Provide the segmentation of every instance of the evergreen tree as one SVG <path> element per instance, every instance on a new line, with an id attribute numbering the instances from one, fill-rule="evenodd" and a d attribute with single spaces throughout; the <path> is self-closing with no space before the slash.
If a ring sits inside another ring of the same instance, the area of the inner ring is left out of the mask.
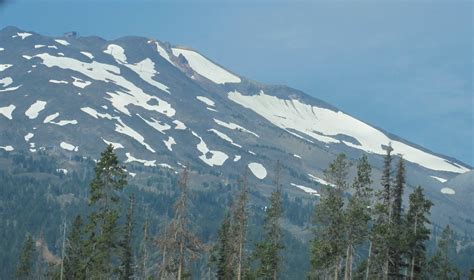
<path id="1" fill-rule="evenodd" d="M 275 177 L 274 182 L 276 190 L 272 192 L 270 199 L 270 203 L 266 210 L 266 214 L 263 227 L 264 235 L 264 239 L 260 242 L 256 244 L 255 258 L 258 261 L 257 276 L 262 279 L 277 279 L 281 264 L 281 259 L 280 252 L 284 247 L 282 241 L 282 231 L 280 221 L 283 214 L 283 210 L 280 178 L 281 170 L 281 166 L 278 161 L 275 170 Z"/>
<path id="2" fill-rule="evenodd" d="M 149 226 L 148 209 L 146 206 L 145 211 L 145 220 L 142 228 L 143 234 L 143 236 L 140 243 L 140 250 L 139 257 L 140 255 L 139 268 L 139 272 L 140 270 L 139 277 L 141 279 L 149 279 L 148 270 L 148 265 L 149 253 L 148 251 L 150 239 L 149 234 Z"/>
<path id="3" fill-rule="evenodd" d="M 349 202 L 346 211 L 345 218 L 346 230 L 345 228 L 347 245 L 346 254 L 345 274 L 344 279 L 348 280 L 353 278 L 352 273 L 353 268 L 355 247 L 361 244 L 368 237 L 368 224 L 371 218 L 370 207 L 372 191 L 371 168 L 366 155 L 363 155 L 359 160 L 357 167 L 357 173 L 352 186 L 354 193 Z"/>
<path id="4" fill-rule="evenodd" d="M 245 256 L 244 255 L 244 247 L 246 239 L 247 223 L 248 215 L 247 210 L 248 196 L 247 175 L 246 173 L 241 177 L 239 178 L 240 194 L 239 192 L 238 200 L 233 210 L 233 221 L 231 229 L 233 233 L 233 237 L 232 242 L 234 245 L 233 251 L 235 256 L 234 257 L 236 264 L 236 276 L 237 280 L 240 280 L 242 277 L 243 264 Z"/>
<path id="5" fill-rule="evenodd" d="M 440 239 L 437 244 L 437 249 L 435 254 L 432 258 L 430 262 L 430 271 L 432 279 L 444 280 L 455 279 L 460 279 L 460 272 L 452 263 L 452 258 L 456 253 L 456 244 L 454 240 L 454 233 L 448 224 L 444 229 L 441 235 Z"/>
<path id="6" fill-rule="evenodd" d="M 347 161 L 345 154 L 339 154 L 333 163 L 331 163 L 324 173 L 327 181 L 333 185 L 331 187 L 327 186 L 322 186 L 323 195 L 315 209 L 314 221 L 316 225 L 315 236 L 312 242 L 311 253 L 312 255 L 311 260 L 312 270 L 310 273 L 310 278 L 328 278 L 332 274 L 334 279 L 338 279 L 340 274 L 342 262 L 345 252 L 346 247 L 345 234 L 345 222 L 343 192 L 347 189 L 347 179 L 349 164 Z"/>
<path id="7" fill-rule="evenodd" d="M 217 242 L 213 248 L 211 259 L 211 263 L 216 266 L 216 271 L 215 275 L 217 279 L 221 279 L 226 280 L 234 279 L 234 271 L 232 259 L 233 251 L 233 247 L 231 235 L 231 217 L 229 213 L 227 213 L 224 218 L 219 229 L 218 234 L 218 238 Z"/>
<path id="8" fill-rule="evenodd" d="M 83 232 L 83 223 L 82 219 L 80 215 L 77 215 L 73 223 L 72 229 L 67 239 L 66 246 L 64 262 L 64 273 L 65 279 L 85 279 L 85 273 L 84 269 L 81 265 L 82 260 L 84 259 L 82 246 L 83 242 L 82 236 Z"/>
<path id="9" fill-rule="evenodd" d="M 410 195 L 409 200 L 409 207 L 406 219 L 405 226 L 406 232 L 404 237 L 405 237 L 407 244 L 407 255 L 409 263 L 409 278 L 412 280 L 424 278 L 426 266 L 426 248 L 425 244 L 427 240 L 429 240 L 430 231 L 426 225 L 431 223 L 428 218 L 430 213 L 430 210 L 432 206 L 432 202 L 425 198 L 422 187 L 418 186 Z"/>
<path id="10" fill-rule="evenodd" d="M 174 216 L 170 223 L 166 228 L 162 238 L 160 238 L 158 243 L 160 247 L 163 256 L 159 274 L 159 279 L 167 279 L 172 278 L 180 280 L 185 278 L 188 271 L 186 271 L 188 263 L 195 258 L 202 249 L 202 245 L 200 241 L 190 229 L 188 191 L 188 170 L 186 166 L 178 183 L 178 186 L 181 192 L 179 197 L 174 206 Z"/>
<path id="11" fill-rule="evenodd" d="M 23 245 L 19 258 L 19 262 L 15 273 L 16 279 L 25 280 L 35 278 L 32 276 L 33 268 L 33 261 L 35 253 L 35 243 L 31 235 L 29 233 Z"/>
<path id="12" fill-rule="evenodd" d="M 86 272 L 86 278 L 95 279 L 103 279 L 116 277 L 118 261 L 118 256 L 120 244 L 119 235 L 119 226 L 118 222 L 120 209 L 118 192 L 122 190 L 127 183 L 125 169 L 120 164 L 117 157 L 113 151 L 113 145 L 108 146 L 95 166 L 95 176 L 90 185 L 90 191 L 89 204 L 91 211 L 86 229 L 86 238 L 84 246 L 84 265 Z"/>
<path id="13" fill-rule="evenodd" d="M 135 200 L 134 195 L 131 195 L 129 199 L 129 206 L 128 211 L 126 217 L 126 222 L 124 230 L 124 237 L 121 245 L 122 249 L 121 260 L 121 279 L 132 279 L 134 274 L 133 270 L 134 262 L 133 258 L 132 245 L 134 225 L 134 208 Z"/>
<path id="14" fill-rule="evenodd" d="M 367 270 L 366 274 L 368 279 L 371 278 L 388 279 L 390 259 L 390 248 L 392 237 L 392 189 L 392 168 L 391 170 L 392 157 L 391 153 L 393 149 L 390 144 L 386 150 L 386 154 L 384 158 L 384 162 L 381 181 L 382 189 L 378 194 L 379 200 L 374 207 L 376 218 L 371 234 L 369 257 L 367 261 Z"/>
<path id="15" fill-rule="evenodd" d="M 400 278 L 401 274 L 400 270 L 404 265 L 402 257 L 406 250 L 405 242 L 403 238 L 403 231 L 402 222 L 403 214 L 402 207 L 403 193 L 405 185 L 405 170 L 403 158 L 400 157 L 397 167 L 397 171 L 392 192 L 392 201 L 391 219 L 392 221 L 389 228 L 390 232 L 389 237 L 391 238 L 389 246 L 390 246 L 390 262 L 389 266 L 390 268 L 389 275 L 395 278 Z"/>

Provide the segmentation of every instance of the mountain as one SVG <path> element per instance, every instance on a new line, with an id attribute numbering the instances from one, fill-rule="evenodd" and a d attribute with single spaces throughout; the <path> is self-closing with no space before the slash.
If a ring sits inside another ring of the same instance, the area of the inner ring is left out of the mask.
<path id="1" fill-rule="evenodd" d="M 270 191 L 275 161 L 280 160 L 283 164 L 284 191 L 290 196 L 312 201 L 318 198 L 320 184 L 326 184 L 322 172 L 338 153 L 345 152 L 352 161 L 366 153 L 374 169 L 374 181 L 378 183 L 385 148 L 390 142 L 396 155 L 402 155 L 407 162 L 407 197 L 414 186 L 422 185 L 435 204 L 432 213 L 435 222 L 441 224 L 449 222 L 457 229 L 474 233 L 474 224 L 466 222 L 470 216 L 464 205 L 472 205 L 463 194 L 472 192 L 472 188 L 461 188 L 455 192 L 446 191 L 444 183 L 470 171 L 472 167 L 455 159 L 428 150 L 422 147 L 359 120 L 323 101 L 286 86 L 261 84 L 231 72 L 195 50 L 143 37 L 126 37 L 110 41 L 97 37 L 77 37 L 72 34 L 54 38 L 12 27 L 7 27 L 0 31 L 0 142 L 0 153 L 43 153 L 61 158 L 61 169 L 63 173 L 75 171 L 74 157 L 96 159 L 107 143 L 113 144 L 119 157 L 126 163 L 132 182 L 139 184 L 155 169 L 177 172 L 186 164 L 203 175 L 207 181 L 225 182 L 246 170 L 250 170 L 255 190 L 265 195 Z"/>

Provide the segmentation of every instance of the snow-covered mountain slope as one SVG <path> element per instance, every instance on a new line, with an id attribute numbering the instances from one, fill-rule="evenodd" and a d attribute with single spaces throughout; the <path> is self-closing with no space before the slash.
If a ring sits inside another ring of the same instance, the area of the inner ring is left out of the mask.
<path id="1" fill-rule="evenodd" d="M 314 197 L 324 179 L 322 172 L 338 153 L 345 152 L 352 160 L 367 152 L 374 169 L 374 179 L 378 179 L 385 146 L 391 143 L 396 154 L 402 155 L 408 162 L 408 181 L 411 186 L 422 184 L 441 201 L 445 200 L 439 191 L 443 182 L 470 170 L 470 166 L 446 156 L 437 154 L 371 126 L 320 100 L 288 87 L 263 85 L 239 76 L 212 61 L 197 51 L 146 38 L 127 37 L 109 41 L 96 37 L 53 38 L 11 27 L 0 30 L 0 151 L 12 153 L 19 150 L 33 153 L 41 151 L 58 155 L 96 157 L 108 142 L 113 144 L 117 153 L 131 168 L 139 166 L 138 176 L 149 168 L 165 168 L 177 171 L 185 162 L 202 172 L 214 175 L 216 180 L 224 180 L 222 174 L 234 175 L 248 169 L 255 181 L 265 187 L 271 182 L 272 170 L 277 158 L 284 163 L 285 188 L 289 194 L 305 197 Z M 453 212 L 457 205 L 449 205 Z"/>

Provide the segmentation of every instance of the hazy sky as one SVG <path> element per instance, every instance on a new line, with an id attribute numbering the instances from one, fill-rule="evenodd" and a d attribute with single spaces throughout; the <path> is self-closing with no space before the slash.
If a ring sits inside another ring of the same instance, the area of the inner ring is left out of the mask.
<path id="1" fill-rule="evenodd" d="M 0 0 L 0 28 L 10 25 L 48 35 L 60 35 L 64 32 L 73 30 L 82 35 L 97 35 L 110 39 L 128 35 L 141 35 L 192 47 L 239 75 L 265 83 L 289 85 L 330 103 L 344 111 L 367 122 L 435 151 L 455 157 L 474 166 L 473 35 L 473 3 L 469 1 L 288 1 L 141 1 L 137 0 L 123 1 L 82 1 Z"/>

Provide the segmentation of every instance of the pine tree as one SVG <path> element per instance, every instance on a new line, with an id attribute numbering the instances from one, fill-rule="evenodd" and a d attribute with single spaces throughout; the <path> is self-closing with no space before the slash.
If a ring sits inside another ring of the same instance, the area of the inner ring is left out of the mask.
<path id="1" fill-rule="evenodd" d="M 435 254 L 432 258 L 430 262 L 430 271 L 432 279 L 446 280 L 451 279 L 460 279 L 460 271 L 453 265 L 451 260 L 452 256 L 456 254 L 456 245 L 454 239 L 454 233 L 448 224 L 444 229 L 441 235 L 440 239 L 437 244 L 437 249 Z"/>
<path id="2" fill-rule="evenodd" d="M 311 260 L 312 270 L 310 273 L 310 278 L 328 278 L 332 274 L 334 279 L 338 279 L 340 274 L 342 262 L 346 250 L 345 231 L 345 222 L 343 193 L 347 188 L 347 181 L 348 169 L 350 165 L 347 160 L 345 154 L 339 154 L 333 163 L 331 163 L 324 173 L 327 181 L 333 185 L 332 187 L 326 186 L 322 187 L 323 193 L 322 197 L 315 208 L 314 221 L 316 225 L 315 236 L 312 242 L 311 253 L 312 255 Z"/>
<path id="3" fill-rule="evenodd" d="M 258 261 L 257 276 L 262 279 L 277 279 L 281 264 L 281 259 L 280 252 L 284 247 L 282 241 L 282 231 L 280 221 L 283 214 L 283 210 L 280 178 L 281 170 L 281 166 L 278 161 L 275 170 L 275 175 L 274 184 L 277 189 L 271 193 L 270 200 L 270 205 L 267 207 L 266 212 L 263 229 L 264 233 L 264 239 L 260 242 L 256 244 L 255 258 Z"/>
<path id="4" fill-rule="evenodd" d="M 363 155 L 359 160 L 357 167 L 357 175 L 354 180 L 352 187 L 354 189 L 354 193 L 349 201 L 345 216 L 346 231 L 346 243 L 347 241 L 345 273 L 344 279 L 348 280 L 353 278 L 352 274 L 354 259 L 354 253 L 355 247 L 361 244 L 368 237 L 368 224 L 371 218 L 370 207 L 372 191 L 371 168 L 366 155 Z"/>
<path id="5" fill-rule="evenodd" d="M 369 257 L 367 261 L 367 267 L 366 278 L 373 278 L 388 279 L 390 267 L 390 246 L 392 238 L 391 233 L 392 235 L 392 192 L 391 188 L 392 184 L 392 168 L 391 170 L 392 157 L 391 153 L 393 149 L 390 144 L 386 150 L 386 154 L 384 158 L 384 162 L 381 181 L 382 189 L 378 194 L 379 200 L 374 207 L 376 218 L 371 234 Z"/>
<path id="6" fill-rule="evenodd" d="M 83 223 L 82 219 L 80 215 L 77 215 L 73 223 L 72 229 L 67 239 L 66 246 L 64 262 L 64 273 L 65 279 L 81 279 L 85 278 L 85 273 L 84 269 L 81 265 L 84 258 L 82 245 L 83 243 L 82 234 L 83 236 Z"/>
<path id="7" fill-rule="evenodd" d="M 24 280 L 33 278 L 32 274 L 33 270 L 33 261 L 36 250 L 35 249 L 35 243 L 31 235 L 29 233 L 23 245 L 19 258 L 19 262 L 15 273 L 16 279 Z"/>
<path id="8" fill-rule="evenodd" d="M 406 231 L 404 237 L 407 243 L 407 255 L 409 263 L 409 278 L 412 280 L 424 278 L 426 265 L 426 248 L 425 244 L 427 240 L 429 240 L 430 231 L 426 225 L 431 223 L 428 218 L 430 213 L 430 210 L 432 206 L 432 202 L 425 198 L 422 187 L 418 186 L 410 195 L 409 200 L 409 207 L 405 223 L 405 227 Z"/>
<path id="9" fill-rule="evenodd" d="M 243 264 L 245 256 L 244 255 L 244 248 L 246 239 L 247 223 L 248 215 L 247 210 L 248 196 L 247 175 L 246 173 L 239 178 L 238 182 L 240 187 L 240 191 L 237 202 L 233 210 L 233 223 L 231 229 L 234 235 L 232 241 L 234 245 L 233 251 L 235 255 L 234 258 L 236 262 L 236 276 L 237 280 L 240 280 L 242 277 Z"/>
<path id="10" fill-rule="evenodd" d="M 203 247 L 199 240 L 190 229 L 188 191 L 188 169 L 185 168 L 180 179 L 179 178 L 178 186 L 181 192 L 179 197 L 174 206 L 174 216 L 170 223 L 166 228 L 162 238 L 161 237 L 158 241 L 163 256 L 159 274 L 159 279 L 167 279 L 172 278 L 180 280 L 186 277 L 187 271 L 186 271 L 188 263 L 196 257 Z"/>
<path id="11" fill-rule="evenodd" d="M 92 210 L 86 228 L 86 237 L 84 247 L 84 255 L 86 258 L 84 261 L 84 266 L 86 270 L 86 278 L 97 279 L 113 278 L 117 271 L 115 268 L 117 265 L 120 245 L 119 234 L 119 226 L 118 222 L 120 209 L 118 192 L 122 190 L 127 183 L 125 169 L 120 164 L 117 157 L 113 151 L 113 146 L 110 144 L 102 154 L 95 168 L 95 176 L 90 185 L 90 189 L 89 206 Z"/>
<path id="12" fill-rule="evenodd" d="M 134 214 L 135 198 L 132 194 L 129 199 L 129 206 L 128 211 L 126 217 L 126 222 L 124 230 L 124 237 L 121 246 L 122 251 L 121 258 L 121 279 L 132 279 L 134 273 L 133 268 L 134 264 L 132 248 L 132 244 L 134 227 Z"/>
<path id="13" fill-rule="evenodd" d="M 389 246 L 390 246 L 390 262 L 389 266 L 390 268 L 389 275 L 396 278 L 400 278 L 401 274 L 400 270 L 404 265 L 401 255 L 405 254 L 406 248 L 403 238 L 403 229 L 402 224 L 403 212 L 402 207 L 403 193 L 405 185 L 405 170 L 403 157 L 400 157 L 397 167 L 397 171 L 392 192 L 392 203 L 391 218 L 392 222 L 389 228 L 391 232 L 389 236 L 391 238 Z"/>
<path id="14" fill-rule="evenodd" d="M 140 257 L 139 266 L 139 272 L 140 270 L 139 278 L 142 279 L 149 279 L 148 271 L 149 249 L 149 241 L 150 243 L 149 230 L 148 209 L 146 206 L 145 211 L 145 220 L 142 228 L 143 234 L 143 236 L 140 243 L 140 248 L 139 259 Z"/>
<path id="15" fill-rule="evenodd" d="M 233 255 L 233 249 L 231 227 L 231 216 L 228 212 L 224 218 L 219 229 L 218 234 L 218 238 L 217 242 L 213 248 L 211 258 L 211 263 L 216 266 L 216 271 L 215 275 L 217 279 L 221 279 L 226 280 L 234 279 L 234 271 L 232 255 Z"/>

